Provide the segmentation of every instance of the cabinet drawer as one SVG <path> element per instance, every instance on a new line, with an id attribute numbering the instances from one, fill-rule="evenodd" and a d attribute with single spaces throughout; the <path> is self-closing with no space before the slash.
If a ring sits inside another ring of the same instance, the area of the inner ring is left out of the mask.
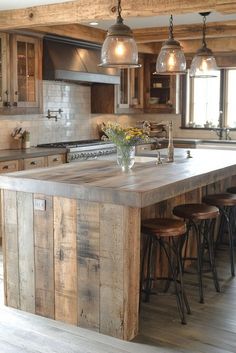
<path id="1" fill-rule="evenodd" d="M 23 169 L 27 170 L 28 169 L 38 168 L 43 167 L 45 166 L 44 157 L 35 157 L 37 158 L 32 158 L 24 159 L 23 163 L 24 167 Z"/>
<path id="2" fill-rule="evenodd" d="M 48 161 L 48 166 L 53 166 L 63 164 L 65 160 L 65 156 L 62 154 L 59 154 L 55 155 L 51 155 L 47 157 Z"/>
<path id="3" fill-rule="evenodd" d="M 0 162 L 0 173 L 6 173 L 13 172 L 18 170 L 18 162 L 17 160 L 13 160 L 11 161 L 6 161 Z"/>

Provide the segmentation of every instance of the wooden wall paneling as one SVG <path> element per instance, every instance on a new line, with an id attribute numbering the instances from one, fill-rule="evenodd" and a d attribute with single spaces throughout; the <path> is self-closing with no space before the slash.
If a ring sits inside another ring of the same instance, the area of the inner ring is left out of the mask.
<path id="1" fill-rule="evenodd" d="M 17 217 L 17 206 L 16 191 L 1 190 L 2 212 L 2 220 L 3 242 L 3 248 L 4 270 L 4 282 L 5 304 L 12 307 L 16 308 L 20 308 L 20 298 L 19 275 L 19 269 L 18 246 L 18 240 Z"/>
<path id="2" fill-rule="evenodd" d="M 139 253 L 139 245 L 135 243 L 139 240 L 139 231 L 137 232 L 137 224 L 140 223 L 140 214 L 136 209 L 132 210 L 127 207 L 113 204 L 101 204 L 100 209 L 100 332 L 123 339 L 132 339 L 137 331 L 138 327 L 138 312 L 137 304 L 138 298 L 136 285 L 139 285 L 139 256 L 135 255 L 137 249 L 133 246 L 138 246 L 138 255 Z M 127 236 L 131 235 L 131 227 L 133 226 L 136 233 L 137 239 L 128 239 Z M 132 312 L 125 313 L 128 304 L 130 304 L 131 296 L 133 301 Z M 130 268 L 125 267 L 129 262 Z M 128 332 L 124 332 L 127 328 L 129 324 Z M 135 265 L 137 267 L 134 271 Z"/>
<path id="3" fill-rule="evenodd" d="M 54 319 L 55 315 L 55 301 L 54 270 L 54 255 L 53 248 L 54 244 L 53 233 L 53 204 L 52 197 L 38 194 L 34 194 L 34 200 L 38 199 L 45 200 L 45 210 L 40 210 L 34 209 L 34 228 L 35 250 L 35 282 L 36 310 L 36 314 L 37 314 Z"/>
<path id="4" fill-rule="evenodd" d="M 138 323 L 139 319 L 139 315 L 140 277 L 140 228 L 141 210 L 137 208 L 125 208 L 124 211 L 124 250 L 123 254 L 124 258 L 124 269 L 126 269 L 124 273 L 124 299 L 125 297 L 124 306 L 124 333 L 125 333 L 123 338 L 127 340 L 134 337 L 138 334 L 138 326 L 133 323 Z"/>
<path id="5" fill-rule="evenodd" d="M 100 314 L 99 310 L 100 306 L 100 263 L 99 258 L 100 254 L 99 239 L 100 235 L 99 204 L 94 202 L 78 201 L 77 219 L 78 223 L 77 229 L 78 229 L 77 235 L 78 277 L 78 326 L 87 327 L 94 330 L 99 331 L 100 318 Z"/>
<path id="6" fill-rule="evenodd" d="M 124 330 L 124 318 L 123 314 L 124 306 L 123 298 L 124 288 L 123 284 L 124 274 L 123 249 L 124 244 L 123 221 L 123 206 L 111 204 L 101 204 L 100 213 L 100 332 L 112 336 L 123 339 Z"/>
<path id="7" fill-rule="evenodd" d="M 55 274 L 55 319 L 63 321 L 68 323 L 77 325 L 77 272 L 76 249 L 76 244 L 77 222 L 76 218 L 77 214 L 77 200 L 58 197 L 54 197 L 53 205 L 54 211 L 54 252 Z"/>
<path id="8" fill-rule="evenodd" d="M 28 312 L 35 313 L 35 278 L 34 255 L 34 249 L 33 226 L 33 195 L 30 193 L 21 192 L 17 192 L 17 213 L 19 248 L 19 257 L 20 291 L 20 308 Z"/>

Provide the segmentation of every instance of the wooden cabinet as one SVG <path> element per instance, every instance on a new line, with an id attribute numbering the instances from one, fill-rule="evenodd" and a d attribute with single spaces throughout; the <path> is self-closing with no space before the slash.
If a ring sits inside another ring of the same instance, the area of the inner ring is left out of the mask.
<path id="1" fill-rule="evenodd" d="M 42 87 L 40 84 L 42 78 L 41 67 L 42 58 L 41 43 L 40 39 L 21 35 L 1 33 L 0 36 L 0 106 L 4 114 L 38 113 L 40 111 L 40 107 L 42 92 L 41 93 Z"/>
<path id="2" fill-rule="evenodd" d="M 36 157 L 34 158 L 28 158 L 23 160 L 23 168 L 24 170 L 38 168 L 47 166 L 45 165 L 45 161 L 44 157 Z"/>
<path id="3" fill-rule="evenodd" d="M 0 162 L 0 171 L 1 175 L 3 173 L 8 173 L 18 171 L 18 160 L 12 160 L 10 161 L 4 161 Z"/>
<path id="4" fill-rule="evenodd" d="M 66 159 L 65 155 L 63 154 L 58 154 L 54 155 L 51 155 L 47 157 L 47 166 L 50 167 L 58 165 L 65 163 Z"/>
<path id="5" fill-rule="evenodd" d="M 177 85 L 179 81 L 175 75 L 160 75 L 156 74 L 155 70 L 156 62 L 156 56 L 150 55 L 146 55 L 145 59 L 144 78 L 144 108 L 145 112 L 156 112 L 171 113 L 175 113 L 177 104 L 176 99 L 176 93 L 178 92 Z"/>
<path id="6" fill-rule="evenodd" d="M 120 79 L 121 81 L 119 86 L 117 86 L 116 101 L 117 99 L 116 105 L 116 109 L 118 113 L 127 112 L 127 113 L 132 112 L 143 109 L 143 101 L 144 103 L 143 97 L 144 97 L 143 93 L 144 71 L 144 58 L 140 57 L 139 61 L 142 66 L 140 68 L 122 69 L 120 71 Z"/>
<path id="7" fill-rule="evenodd" d="M 13 35 L 11 38 L 11 51 L 12 73 L 12 87 L 13 105 L 20 107 L 39 107 L 39 40 L 36 38 L 26 37 L 28 36 Z"/>
<path id="8" fill-rule="evenodd" d="M 9 36 L 5 33 L 0 33 L 0 107 L 4 106 L 8 106 L 10 102 L 9 101 L 10 97 L 9 96 L 9 87 L 10 89 L 9 80 L 9 49 L 8 45 L 9 41 L 8 42 Z"/>
<path id="9" fill-rule="evenodd" d="M 143 86 L 144 64 L 144 58 L 140 57 L 141 68 L 129 69 L 120 69 L 120 85 L 98 84 L 93 84 L 91 87 L 91 113 L 98 114 L 130 113 L 134 112 L 136 109 L 141 110 L 143 107 L 144 98 L 143 100 Z"/>

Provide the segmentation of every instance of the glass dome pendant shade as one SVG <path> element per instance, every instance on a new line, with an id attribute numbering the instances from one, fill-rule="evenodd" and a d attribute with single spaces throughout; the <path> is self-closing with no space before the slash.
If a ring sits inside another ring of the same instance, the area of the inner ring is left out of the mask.
<path id="1" fill-rule="evenodd" d="M 171 14 L 170 20 L 169 33 L 169 37 L 167 41 L 163 44 L 160 52 L 157 59 L 156 66 L 156 73 L 159 74 L 166 74 L 170 75 L 179 74 L 185 74 L 186 72 L 186 60 L 181 46 L 179 42 L 174 39 L 173 32 L 173 17 Z"/>
<path id="2" fill-rule="evenodd" d="M 218 68 L 216 62 L 215 58 L 211 49 L 207 48 L 205 37 L 206 29 L 206 18 L 210 13 L 211 12 L 207 12 L 205 13 L 201 13 L 199 14 L 203 16 L 203 30 L 202 47 L 198 50 L 193 59 L 190 68 L 190 77 L 201 78 L 216 77 Z"/>
<path id="3" fill-rule="evenodd" d="M 107 35 L 102 47 L 101 54 L 101 62 L 98 66 L 107 67 L 125 68 L 129 68 L 142 67 L 138 62 L 138 51 L 136 43 L 133 37 L 133 33 L 131 29 L 123 23 L 123 19 L 121 16 L 121 9 L 120 0 L 118 2 L 118 14 L 117 19 L 115 24 L 111 26 L 108 30 Z"/>

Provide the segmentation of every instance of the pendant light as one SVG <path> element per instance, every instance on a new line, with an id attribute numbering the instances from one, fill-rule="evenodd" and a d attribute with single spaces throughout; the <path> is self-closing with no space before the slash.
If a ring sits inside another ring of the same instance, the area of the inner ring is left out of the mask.
<path id="1" fill-rule="evenodd" d="M 118 12 L 116 23 L 109 28 L 107 34 L 106 38 L 103 44 L 101 52 L 101 62 L 99 66 L 106 67 L 131 68 L 139 67 L 141 66 L 138 62 L 138 51 L 136 43 L 133 37 L 133 33 L 131 29 L 123 23 L 123 19 L 121 16 L 121 0 L 118 0 L 117 12 Z"/>
<path id="2" fill-rule="evenodd" d="M 218 69 L 215 58 L 211 49 L 208 48 L 206 44 L 206 17 L 211 13 L 209 12 L 200 13 L 200 15 L 203 16 L 203 20 L 202 41 L 202 47 L 198 50 L 193 59 L 191 64 L 190 71 L 190 77 L 202 78 L 213 77 L 217 77 L 216 73 Z"/>
<path id="3" fill-rule="evenodd" d="M 171 14 L 169 22 L 169 37 L 167 41 L 163 43 L 162 47 L 157 59 L 156 66 L 156 73 L 159 74 L 169 74 L 167 75 L 176 74 L 185 74 L 186 72 L 186 62 L 183 50 L 179 42 L 174 39 L 173 32 L 173 17 Z"/>

